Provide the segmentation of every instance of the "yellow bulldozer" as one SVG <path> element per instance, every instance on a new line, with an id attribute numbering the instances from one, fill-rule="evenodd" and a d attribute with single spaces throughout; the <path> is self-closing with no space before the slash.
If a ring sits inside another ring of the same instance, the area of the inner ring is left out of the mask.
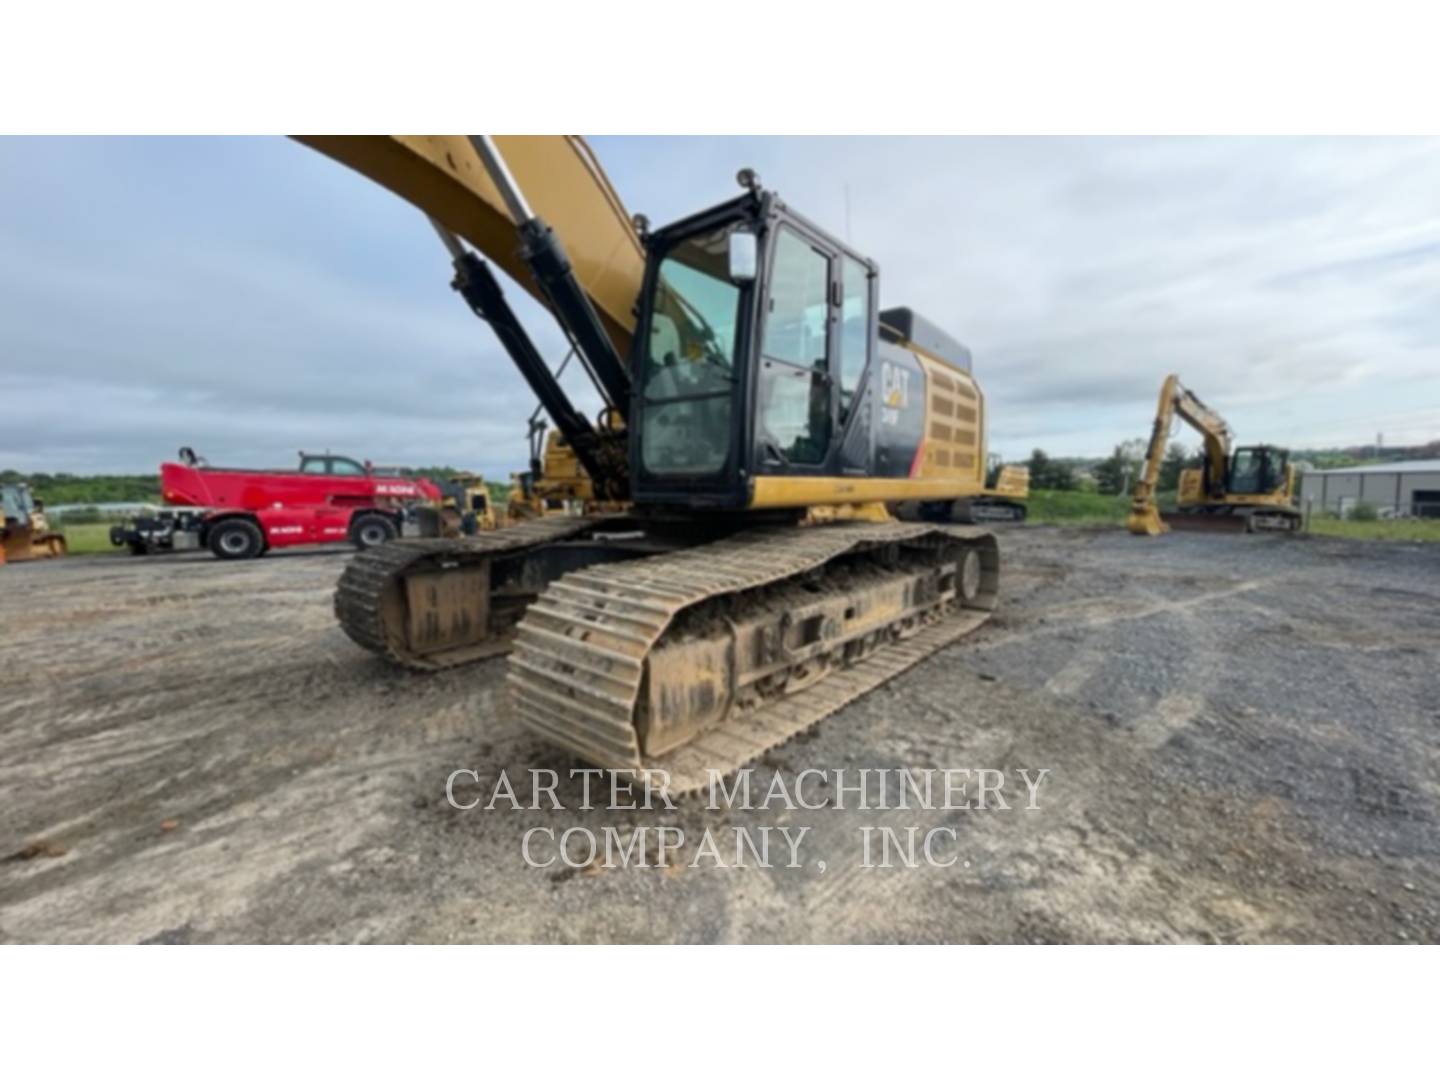
<path id="1" fill-rule="evenodd" d="M 43 503 L 33 498 L 27 484 L 22 483 L 0 483 L 0 503 L 3 507 L 3 520 L 0 524 L 0 564 L 61 556 L 68 550 L 63 534 L 50 530 L 44 511 Z"/>
<path id="2" fill-rule="evenodd" d="M 457 472 L 448 479 L 436 482 L 442 493 L 440 510 L 441 524 L 441 535 L 446 537 L 467 536 L 497 529 L 497 519 L 488 486 L 480 474 L 468 472 Z"/>
<path id="3" fill-rule="evenodd" d="M 1233 438 L 1226 421 L 1181 384 L 1177 375 L 1171 374 L 1163 384 L 1141 477 L 1136 486 L 1126 527 L 1134 535 L 1159 536 L 1173 528 L 1185 530 L 1262 531 L 1297 531 L 1303 518 L 1295 504 L 1295 470 L 1287 450 L 1264 444 L 1232 448 Z M 1156 500 L 1156 489 L 1173 422 L 1177 415 L 1202 436 L 1203 467 L 1180 472 L 1175 513 L 1161 515 Z"/>
<path id="4" fill-rule="evenodd" d="M 495 530 L 500 523 L 492 502 L 488 486 L 480 474 L 461 471 L 453 473 L 448 479 L 434 479 L 430 481 L 440 492 L 440 498 L 412 508 L 409 518 L 414 521 L 415 531 L 410 533 L 408 523 L 405 535 L 449 539 Z"/>

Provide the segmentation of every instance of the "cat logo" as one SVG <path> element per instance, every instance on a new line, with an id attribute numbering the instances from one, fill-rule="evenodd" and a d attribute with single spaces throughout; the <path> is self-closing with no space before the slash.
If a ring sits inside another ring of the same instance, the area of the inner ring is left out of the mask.
<path id="1" fill-rule="evenodd" d="M 911 371 L 886 362 L 882 366 L 882 401 L 887 408 L 904 409 L 908 407 L 908 385 Z"/>

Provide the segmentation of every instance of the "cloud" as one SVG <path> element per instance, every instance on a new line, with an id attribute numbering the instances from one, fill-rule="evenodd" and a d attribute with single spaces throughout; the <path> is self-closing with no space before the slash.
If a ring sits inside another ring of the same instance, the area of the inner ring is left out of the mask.
<path id="1" fill-rule="evenodd" d="M 1159 382 L 1172 369 L 1229 417 L 1241 438 L 1309 444 L 1437 436 L 1433 373 L 1440 358 L 1440 144 L 1412 139 L 599 139 L 593 143 L 627 205 L 660 224 L 733 196 L 735 169 L 749 164 L 790 203 L 880 262 L 883 304 L 910 304 L 970 344 L 991 409 L 991 446 L 1014 458 L 1038 444 L 1056 453 L 1097 453 L 1147 431 Z M 0 139 L 0 390 L 7 402 L 0 465 L 38 470 L 149 471 L 184 442 L 217 461 L 258 465 L 288 462 L 296 449 L 324 447 L 394 463 L 466 465 L 499 476 L 522 466 L 530 393 L 488 331 L 449 289 L 447 258 L 414 208 L 314 153 L 280 139 Z M 563 342 L 542 311 L 513 287 L 507 291 L 543 350 L 558 362 Z"/>

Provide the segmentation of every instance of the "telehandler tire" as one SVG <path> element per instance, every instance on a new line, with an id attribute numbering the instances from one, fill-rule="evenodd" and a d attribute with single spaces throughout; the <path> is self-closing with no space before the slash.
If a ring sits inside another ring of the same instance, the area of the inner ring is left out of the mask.
<path id="1" fill-rule="evenodd" d="M 256 558 L 264 552 L 264 538 L 259 528 L 253 523 L 242 518 L 235 518 L 221 522 L 210 529 L 207 542 L 212 553 L 221 559 L 234 560 Z"/>
<path id="2" fill-rule="evenodd" d="M 371 513 L 361 515 L 352 522 L 350 537 L 355 546 L 362 551 L 383 544 L 398 537 L 398 531 L 393 521 L 386 516 Z"/>

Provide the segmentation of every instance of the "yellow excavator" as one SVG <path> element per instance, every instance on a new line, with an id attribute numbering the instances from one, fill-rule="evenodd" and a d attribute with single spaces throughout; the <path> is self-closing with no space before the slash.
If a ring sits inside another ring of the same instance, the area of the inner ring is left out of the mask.
<path id="1" fill-rule="evenodd" d="M 470 538 L 395 541 L 357 554 L 338 582 L 334 609 L 345 632 L 364 648 L 408 667 L 433 671 L 508 651 L 508 691 L 516 716 L 540 737 L 602 768 L 632 770 L 649 785 L 681 794 L 743 765 L 985 622 L 997 601 L 999 558 L 995 536 L 983 528 L 896 519 L 888 508 L 905 502 L 936 509 L 986 496 L 986 406 L 965 346 L 909 307 L 882 308 L 879 265 L 784 202 L 749 170 L 739 172 L 740 195 L 658 229 L 627 213 L 586 143 L 575 137 L 406 136 L 302 137 L 298 140 L 378 182 L 425 212 L 451 256 L 455 290 L 492 330 L 534 393 L 590 489 L 589 513 L 545 516 Z M 507 300 L 497 270 L 537 298 L 557 322 L 601 402 L 593 417 L 570 400 Z"/>
<path id="2" fill-rule="evenodd" d="M 68 550 L 63 534 L 51 531 L 44 513 L 43 503 L 33 498 L 27 483 L 0 483 L 0 507 L 4 507 L 0 520 L 0 564 L 61 556 Z"/>
<path id="3" fill-rule="evenodd" d="M 1303 518 L 1295 506 L 1295 470 L 1288 460 L 1288 451 L 1268 444 L 1232 448 L 1233 437 L 1225 420 L 1181 384 L 1177 375 L 1171 375 L 1163 383 L 1141 478 L 1136 486 L 1126 527 L 1135 535 L 1159 536 L 1172 528 L 1236 531 L 1297 531 Z M 1156 504 L 1156 485 L 1176 415 L 1202 435 L 1204 467 L 1183 470 L 1179 478 L 1176 513 L 1161 515 Z"/>

